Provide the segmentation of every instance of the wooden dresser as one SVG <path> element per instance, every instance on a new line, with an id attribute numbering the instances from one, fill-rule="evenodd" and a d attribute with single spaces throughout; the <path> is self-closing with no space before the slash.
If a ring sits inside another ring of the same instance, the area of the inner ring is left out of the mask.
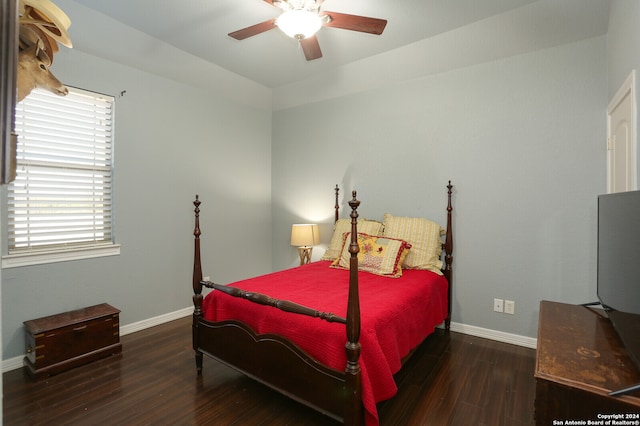
<path id="1" fill-rule="evenodd" d="M 119 334 L 119 310 L 107 304 L 101 304 L 85 308 L 24 322 L 26 334 L 27 356 L 23 359 L 26 369 L 30 376 L 38 379 L 52 375 L 106 356 L 120 353 L 122 349 Z"/>
<path id="2" fill-rule="evenodd" d="M 627 420 L 640 422 L 640 392 L 614 397 L 608 395 L 609 391 L 620 389 L 640 382 L 640 374 L 630 359 L 605 313 L 601 310 L 581 306 L 545 301 L 540 304 L 539 324 L 535 371 L 536 387 L 535 416 L 537 425 L 552 425 L 554 421 L 580 421 L 584 422 L 606 420 L 601 416 L 619 414 L 623 416 L 618 420 L 624 420 L 627 413 Z"/>

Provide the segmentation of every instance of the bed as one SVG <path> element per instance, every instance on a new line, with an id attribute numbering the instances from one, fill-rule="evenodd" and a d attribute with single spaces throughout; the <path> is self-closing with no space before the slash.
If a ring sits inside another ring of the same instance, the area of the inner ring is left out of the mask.
<path id="1" fill-rule="evenodd" d="M 338 187 L 335 191 L 335 231 L 327 251 L 319 261 L 226 285 L 203 281 L 200 244 L 200 201 L 197 195 L 195 200 L 194 259 L 192 284 L 194 309 L 192 330 L 197 372 L 201 374 L 205 354 L 338 421 L 350 425 L 378 425 L 376 404 L 393 396 L 398 391 L 393 378 L 420 343 L 441 324 L 449 331 L 451 315 L 451 292 L 453 236 L 452 227 L 452 184 L 447 185 L 447 223 L 445 229 L 425 218 L 407 218 L 385 214 L 383 223 L 359 218 L 357 193 L 352 191 L 349 219 L 339 219 Z M 426 258 L 421 251 L 426 242 L 414 237 L 417 229 L 423 237 L 423 225 L 429 227 L 429 244 L 433 243 Z M 203 287 L 214 289 L 205 298 L 202 293 Z"/>

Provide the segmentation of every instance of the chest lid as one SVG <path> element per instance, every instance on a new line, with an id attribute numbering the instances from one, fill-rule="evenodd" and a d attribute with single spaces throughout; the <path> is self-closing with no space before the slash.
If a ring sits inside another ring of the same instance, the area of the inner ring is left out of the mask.
<path id="1" fill-rule="evenodd" d="M 106 316 L 119 314 L 121 311 L 108 304 L 101 304 L 67 312 L 44 317 L 27 321 L 23 323 L 27 331 L 33 334 L 38 334 L 67 326 L 81 323 Z"/>

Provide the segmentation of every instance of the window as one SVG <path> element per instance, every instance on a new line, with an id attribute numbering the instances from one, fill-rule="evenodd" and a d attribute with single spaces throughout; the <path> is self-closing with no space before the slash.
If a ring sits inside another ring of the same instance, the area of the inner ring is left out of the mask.
<path id="1" fill-rule="evenodd" d="M 113 242 L 112 195 L 112 151 L 114 98 L 69 87 L 69 94 L 63 97 L 41 90 L 35 90 L 16 107 L 15 128 L 18 138 L 16 179 L 8 188 L 8 216 L 7 220 L 8 256 L 3 257 L 3 267 L 8 267 L 117 254 L 120 248 Z"/>

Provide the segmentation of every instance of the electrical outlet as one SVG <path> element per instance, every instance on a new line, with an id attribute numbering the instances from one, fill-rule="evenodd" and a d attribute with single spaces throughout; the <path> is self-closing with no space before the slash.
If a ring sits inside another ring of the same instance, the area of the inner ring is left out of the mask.
<path id="1" fill-rule="evenodd" d="M 515 311 L 515 302 L 510 300 L 505 300 L 504 303 L 504 313 L 514 315 Z"/>
<path id="2" fill-rule="evenodd" d="M 500 313 L 504 312 L 504 300 L 502 299 L 494 299 L 494 311 L 496 312 L 500 312 Z"/>
<path id="3" fill-rule="evenodd" d="M 205 276 L 204 278 L 203 276 L 203 281 L 210 281 L 210 277 L 209 276 Z"/>

